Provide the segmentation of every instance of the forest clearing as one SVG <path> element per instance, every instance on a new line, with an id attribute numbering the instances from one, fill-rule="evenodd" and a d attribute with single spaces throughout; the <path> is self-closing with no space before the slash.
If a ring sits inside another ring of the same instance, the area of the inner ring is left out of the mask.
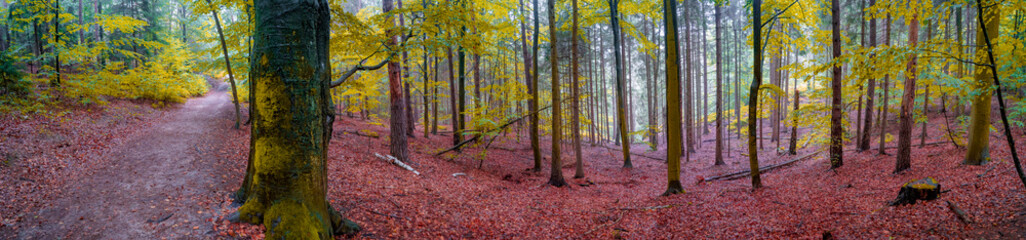
<path id="1" fill-rule="evenodd" d="M 0 0 L 0 239 L 896 239 L 1026 239 L 1026 178 L 1021 165 L 1026 123 L 1026 2 L 987 0 L 698 0 L 454 0 L 450 1 L 354 0 L 173 0 Z"/>

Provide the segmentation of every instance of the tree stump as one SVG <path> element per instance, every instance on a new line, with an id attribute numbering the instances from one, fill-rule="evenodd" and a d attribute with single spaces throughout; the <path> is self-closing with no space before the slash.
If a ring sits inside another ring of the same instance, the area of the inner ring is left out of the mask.
<path id="1" fill-rule="evenodd" d="M 939 183 L 931 177 L 927 177 L 927 178 L 911 181 L 903 185 L 899 191 L 897 198 L 889 204 L 892 206 L 910 204 L 915 204 L 917 200 L 933 200 L 937 198 L 941 190 L 941 187 Z"/>

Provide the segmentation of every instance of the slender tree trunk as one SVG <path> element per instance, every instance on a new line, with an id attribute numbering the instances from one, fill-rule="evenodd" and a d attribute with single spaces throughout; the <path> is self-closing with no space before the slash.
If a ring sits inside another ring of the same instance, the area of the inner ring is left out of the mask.
<path id="1" fill-rule="evenodd" d="M 532 169 L 533 172 L 540 172 L 542 167 L 542 158 L 540 149 L 539 134 L 539 108 L 538 104 L 540 91 L 538 91 L 538 86 L 539 70 L 537 58 L 538 54 L 540 34 L 539 29 L 539 13 L 538 0 L 533 0 L 534 26 L 534 35 L 533 52 L 532 69 L 534 70 L 531 76 L 531 81 L 528 87 L 528 93 L 531 97 L 529 105 L 529 111 L 533 113 L 530 118 L 530 139 L 534 157 L 534 165 Z"/>
<path id="2" fill-rule="evenodd" d="M 792 155 L 796 155 L 797 145 L 797 136 L 798 116 L 797 117 L 799 106 L 799 100 L 800 92 L 797 90 L 795 90 L 794 99 L 794 107 L 792 112 L 795 116 L 792 116 L 792 125 L 788 154 Z"/>
<path id="3" fill-rule="evenodd" d="M 685 39 L 685 59 L 688 59 L 684 63 L 684 73 L 685 77 L 683 89 L 684 109 L 684 121 L 686 133 L 685 138 L 686 143 L 684 147 L 686 148 L 685 158 L 687 162 L 689 162 L 691 154 L 696 152 L 695 149 L 695 140 L 694 123 L 696 118 L 693 115 L 694 112 L 693 91 L 692 83 L 696 82 L 692 74 L 693 61 L 692 57 L 691 26 L 691 19 L 688 7 L 688 1 L 685 1 L 684 13 L 685 29 L 684 33 Z"/>
<path id="4" fill-rule="evenodd" d="M 233 74 L 228 51 L 226 45 L 224 36 L 217 11 L 220 8 L 215 8 L 212 11 L 212 15 L 214 19 L 215 25 L 217 28 L 224 58 L 232 90 L 232 94 L 235 111 L 235 121 L 234 128 L 239 130 L 241 118 L 240 101 L 237 93 L 237 89 Z M 210 0 L 206 0 L 209 5 L 213 5 Z"/>
<path id="5" fill-rule="evenodd" d="M 842 74 L 840 65 L 834 65 L 832 72 L 832 81 L 831 85 L 832 91 L 831 121 L 830 142 L 830 157 L 831 169 L 837 168 L 843 166 L 843 131 L 841 122 L 842 116 L 842 104 L 843 106 L 841 91 L 842 86 L 841 82 Z M 840 22 L 839 0 L 832 0 L 831 12 L 832 16 L 832 46 L 833 60 L 841 57 L 840 32 L 839 26 Z"/>
<path id="6" fill-rule="evenodd" d="M 439 59 L 436 55 L 434 58 L 433 56 L 434 62 L 433 70 L 432 91 L 432 98 L 431 102 L 432 106 L 432 114 L 431 134 L 436 135 L 438 134 L 438 124 L 439 112 L 438 110 L 439 106 L 438 92 L 438 88 L 437 84 L 440 82 L 438 81 L 439 75 Z"/>
<path id="7" fill-rule="evenodd" d="M 758 159 L 758 153 L 756 147 L 756 131 L 758 131 L 756 124 L 756 119 L 758 108 L 757 102 L 762 78 L 762 52 L 761 48 L 762 44 L 761 23 L 761 0 L 752 0 L 752 23 L 759 24 L 758 27 L 753 27 L 753 50 L 754 54 L 753 75 L 749 93 L 748 128 L 748 150 L 752 184 L 753 189 L 757 189 L 762 187 Z M 838 0 L 833 0 L 835 7 Z"/>
<path id="8" fill-rule="evenodd" d="M 916 66 L 917 60 L 915 53 L 912 54 L 910 61 L 908 62 L 906 72 L 908 76 L 905 81 L 904 85 L 904 90 L 901 105 L 898 146 L 896 161 L 895 174 L 910 168 L 911 133 L 912 125 L 912 111 L 915 95 Z M 913 15 L 909 29 L 908 39 L 910 47 L 914 49 L 917 44 L 919 21 L 917 15 Z"/>
<path id="9" fill-rule="evenodd" d="M 457 127 L 454 130 L 454 135 L 457 136 L 458 142 L 464 141 L 463 135 L 467 129 L 466 119 L 466 90 L 465 86 L 466 82 L 466 48 L 460 43 L 458 44 L 458 68 L 457 72 L 458 76 L 458 92 L 456 96 L 458 103 L 457 115 L 458 121 Z M 464 25 L 460 27 L 459 35 L 461 38 L 467 34 L 467 27 Z M 464 11 L 466 11 L 466 1 L 459 0 L 459 8 Z"/>
<path id="10" fill-rule="evenodd" d="M 455 64 L 452 53 L 452 49 L 450 46 L 447 50 L 447 54 L 449 69 L 448 73 L 449 77 L 449 88 L 450 92 L 449 96 L 450 100 L 451 124 L 451 129 L 453 132 L 453 146 L 457 145 L 461 140 L 459 129 L 459 123 L 460 119 L 458 114 L 457 97 L 457 87 L 455 77 Z"/>
<path id="11" fill-rule="evenodd" d="M 562 175 L 561 153 L 562 129 L 560 90 L 559 76 L 558 71 L 558 52 L 555 48 L 557 44 L 556 24 L 549 24 L 550 45 L 554 49 L 550 51 L 551 77 L 551 81 L 552 89 L 551 93 L 552 105 L 552 139 L 551 172 L 548 184 L 558 187 L 564 187 L 566 183 Z M 550 23 L 555 23 L 555 0 L 547 0 L 548 10 L 548 19 Z"/>
<path id="12" fill-rule="evenodd" d="M 886 130 L 889 96 L 890 75 L 889 74 L 885 76 L 883 87 L 883 93 L 880 114 L 879 123 L 878 125 L 880 129 L 879 141 L 878 154 L 883 155 L 887 155 L 885 150 L 886 136 L 885 130 Z M 889 45 L 890 43 L 892 25 L 891 22 L 891 16 L 888 14 L 886 22 L 885 45 Z"/>
<path id="13" fill-rule="evenodd" d="M 55 7 L 53 13 L 54 24 L 53 35 L 55 40 L 52 49 L 54 53 L 54 67 L 56 75 L 52 81 L 51 86 L 61 86 L 61 74 L 60 51 L 60 18 L 59 16 L 61 9 L 59 0 L 55 0 Z"/>
<path id="14" fill-rule="evenodd" d="M 741 133 L 742 126 L 740 105 L 741 105 L 740 99 L 740 94 L 741 90 L 740 85 L 741 80 L 740 67 L 741 64 L 739 56 L 741 51 L 739 44 L 740 40 L 739 39 L 740 32 L 739 28 L 740 24 L 734 24 L 735 31 L 734 38 L 734 61 L 736 64 L 734 65 L 735 75 L 734 89 L 735 91 L 734 95 L 735 101 L 734 100 L 735 124 L 735 129 L 737 134 L 737 138 L 740 140 L 742 136 Z"/>
<path id="15" fill-rule="evenodd" d="M 873 115 L 872 114 L 874 110 L 874 101 L 876 82 L 877 81 L 873 78 L 868 79 L 866 94 L 866 103 L 865 114 L 861 136 L 858 140 L 857 149 L 860 151 L 864 151 L 869 149 Z M 869 39 L 870 47 L 876 48 L 877 29 L 876 26 L 876 19 L 874 18 L 870 20 Z M 870 6 L 874 6 L 876 4 L 876 0 L 870 0 Z M 874 53 L 871 58 L 876 55 Z"/>
<path id="16" fill-rule="evenodd" d="M 422 93 L 423 111 L 424 115 L 423 118 L 424 119 L 423 126 L 424 132 L 423 136 L 426 138 L 430 138 L 429 132 L 430 128 L 429 103 L 429 72 L 429 68 L 431 68 L 431 62 L 428 57 L 428 50 L 426 44 L 423 48 L 423 62 L 424 64 L 421 71 L 423 79 L 423 87 L 421 91 Z M 424 37 L 421 38 L 424 40 Z"/>
<path id="17" fill-rule="evenodd" d="M 571 59 L 572 63 L 571 78 L 571 109 L 572 113 L 570 122 L 573 141 L 573 145 L 576 161 L 574 178 L 581 178 L 585 177 L 582 156 L 579 122 L 580 117 L 579 96 L 579 74 L 578 66 L 579 58 L 578 38 L 579 40 L 578 25 L 578 11 L 577 0 L 572 0 L 572 8 L 573 14 L 571 40 Z"/>
<path id="18" fill-rule="evenodd" d="M 722 17 L 722 6 L 718 3 L 713 3 L 716 4 L 714 12 L 715 18 L 715 31 L 716 71 L 715 102 L 716 106 L 715 129 L 715 161 L 714 165 L 725 165 L 723 158 L 723 131 L 722 126 L 723 106 L 722 90 L 721 88 L 723 75 L 722 71 L 723 67 L 721 46 L 723 38 L 721 25 Z"/>
<path id="19" fill-rule="evenodd" d="M 700 10 L 703 14 L 700 16 L 702 27 L 700 45 L 701 43 L 701 53 L 702 75 L 702 80 L 699 86 L 702 89 L 701 104 L 700 108 L 702 117 L 702 121 L 701 125 L 703 129 L 702 135 L 709 133 L 708 108 L 707 100 L 708 102 L 708 66 L 707 62 L 708 54 L 708 47 L 706 34 L 708 25 L 706 21 L 704 8 L 705 4 L 704 2 L 699 2 Z M 701 147 L 701 138 L 699 138 L 699 143 Z"/>
<path id="20" fill-rule="evenodd" d="M 611 9 L 610 15 L 613 34 L 614 51 L 615 59 L 616 83 L 616 96 L 618 127 L 620 140 L 623 142 L 622 147 L 622 152 L 624 160 L 623 168 L 633 168 L 630 156 L 630 142 L 628 138 L 626 122 L 627 122 L 626 115 L 625 102 L 623 90 L 624 82 L 624 77 L 623 68 L 624 64 L 620 54 L 621 49 L 620 28 L 618 12 L 618 0 L 609 0 L 609 5 Z M 555 36 L 555 31 L 552 29 L 551 33 Z M 554 17 L 549 18 L 554 20 Z"/>
<path id="21" fill-rule="evenodd" d="M 416 118 L 414 118 L 414 108 L 412 102 L 412 96 L 410 88 L 412 81 L 409 77 L 409 62 L 408 51 L 404 50 L 402 54 L 401 82 L 404 91 L 403 100 L 403 111 L 406 131 L 406 135 L 411 138 L 415 138 L 415 130 Z M 398 14 L 400 28 L 405 28 L 405 19 L 404 14 Z M 403 9 L 402 0 L 397 0 L 397 6 L 399 10 Z M 405 43 L 408 40 L 406 36 L 399 36 L 401 42 Z"/>

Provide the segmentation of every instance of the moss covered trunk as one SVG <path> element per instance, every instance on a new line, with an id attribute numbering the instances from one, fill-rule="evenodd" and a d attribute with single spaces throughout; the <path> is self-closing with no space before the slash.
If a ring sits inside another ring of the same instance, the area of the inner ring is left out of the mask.
<path id="1" fill-rule="evenodd" d="M 978 66 L 974 76 L 975 82 L 972 83 L 979 95 L 971 96 L 972 103 L 968 145 L 964 163 L 970 165 L 980 165 L 989 160 L 989 138 L 991 111 L 993 76 L 990 72 L 990 69 L 982 66 Z M 995 38 L 998 36 L 998 25 L 1000 21 L 997 14 L 998 10 L 994 7 L 989 8 L 985 8 L 982 13 L 986 23 L 981 23 L 987 31 L 986 35 Z M 976 41 L 976 57 L 973 59 L 986 59 L 986 39 L 982 28 L 977 28 Z"/>
<path id="2" fill-rule="evenodd" d="M 256 21 L 253 54 L 250 59 L 252 68 L 250 72 L 253 86 L 251 144 L 249 164 L 243 185 L 237 196 L 244 204 L 238 209 L 238 220 L 265 225 L 268 239 L 326 239 L 343 232 L 342 219 L 331 207 L 326 200 L 326 152 L 331 133 L 332 116 L 329 96 L 330 69 L 328 62 L 329 11 L 326 0 L 302 0 L 298 2 L 275 0 L 259 0 L 255 2 Z"/>
<path id="3" fill-rule="evenodd" d="M 667 107 L 666 111 L 667 141 L 667 189 L 663 195 L 669 195 L 684 192 L 680 180 L 680 159 L 682 152 L 682 117 L 681 98 L 680 57 L 678 43 L 679 38 L 677 28 L 678 23 L 676 13 L 677 9 L 676 0 L 663 0 L 664 5 L 663 14 L 664 25 L 666 33 L 664 36 L 666 45 L 665 47 L 666 91 Z"/>

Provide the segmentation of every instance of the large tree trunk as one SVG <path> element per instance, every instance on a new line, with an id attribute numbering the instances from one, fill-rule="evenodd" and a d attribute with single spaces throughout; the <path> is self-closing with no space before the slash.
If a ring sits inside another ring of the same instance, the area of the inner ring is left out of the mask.
<path id="1" fill-rule="evenodd" d="M 581 140 L 579 122 L 580 117 L 579 96 L 579 86 L 578 81 L 579 76 L 578 61 L 579 63 L 578 42 L 579 37 L 578 28 L 578 11 L 577 0 L 572 0 L 572 7 L 573 13 L 571 41 L 571 59 L 572 63 L 571 82 L 571 109 L 572 113 L 570 122 L 573 145 L 576 163 L 575 166 L 575 173 L 574 178 L 581 178 L 585 177 L 582 157 Z"/>
<path id="2" fill-rule="evenodd" d="M 980 165 L 989 160 L 989 137 L 991 113 L 991 104 L 993 91 L 983 90 L 991 87 L 993 83 L 993 77 L 989 71 L 977 70 L 974 77 L 975 81 L 972 83 L 976 89 L 979 89 L 980 95 L 971 97 L 972 105 L 971 109 L 968 144 L 964 164 L 973 165 Z M 996 39 L 998 35 L 998 29 L 1000 21 L 998 13 L 997 6 L 992 6 L 984 9 L 979 13 L 986 22 L 979 22 L 982 27 L 976 29 L 976 56 L 972 59 L 985 59 L 986 49 L 985 45 L 988 39 L 984 37 L 983 29 L 986 28 L 986 34 L 992 38 Z"/>
<path id="3" fill-rule="evenodd" d="M 358 231 L 356 224 L 341 224 L 345 221 L 327 202 L 326 169 L 327 151 L 332 129 L 333 115 L 331 111 L 329 90 L 330 78 L 329 49 L 330 13 L 325 0 L 277 1 L 255 1 L 256 18 L 254 53 L 250 58 L 252 69 L 251 74 L 255 90 L 252 105 L 253 122 L 249 163 L 245 180 L 237 196 L 245 203 L 238 210 L 239 220 L 255 224 L 264 223 L 267 237 L 275 239 L 330 239 L 333 235 Z"/>
<path id="4" fill-rule="evenodd" d="M 759 169 L 758 156 L 756 145 L 756 131 L 758 131 L 756 123 L 756 118 L 758 110 L 758 106 L 757 102 L 762 78 L 762 60 L 763 54 L 761 48 L 762 44 L 761 17 L 761 0 L 752 0 L 752 20 L 760 27 L 753 27 L 753 47 L 754 57 L 753 72 L 754 72 L 749 92 L 748 127 L 748 150 L 753 189 L 761 188 L 761 178 Z M 837 0 L 833 0 L 836 6 Z"/>
<path id="5" fill-rule="evenodd" d="M 630 142 L 628 138 L 626 122 L 627 122 L 626 115 L 625 102 L 623 90 L 624 83 L 623 60 L 620 51 L 622 43 L 620 36 L 620 29 L 618 7 L 618 0 L 610 0 L 609 5 L 611 9 L 610 15 L 613 34 L 616 78 L 616 94 L 617 122 L 619 139 L 623 142 L 622 147 L 622 152 L 624 160 L 623 168 L 633 168 L 630 156 Z M 555 34 L 554 29 L 551 33 Z"/>
<path id="6" fill-rule="evenodd" d="M 215 8 L 212 11 L 212 15 L 214 19 L 215 25 L 218 31 L 219 38 L 226 66 L 227 72 L 229 76 L 230 83 L 232 90 L 233 101 L 235 109 L 235 121 L 234 128 L 239 129 L 241 120 L 240 101 L 237 92 L 236 82 L 235 82 L 230 61 L 230 59 L 221 25 L 220 24 L 220 20 L 217 11 L 220 8 Z M 208 4 L 212 5 L 211 1 L 207 0 Z"/>
<path id="7" fill-rule="evenodd" d="M 408 156 L 407 135 L 407 130 L 406 111 L 408 98 L 404 96 L 403 87 L 403 79 L 400 72 L 402 71 L 400 64 L 399 59 L 391 58 L 388 63 L 388 74 L 390 109 L 390 154 L 402 162 L 410 162 Z M 385 44 L 388 49 L 398 45 L 399 33 L 394 30 L 386 31 L 387 39 Z M 392 0 L 383 0 L 382 7 L 384 13 L 387 14 L 393 10 Z M 385 22 L 394 24 L 393 15 Z"/>
<path id="8" fill-rule="evenodd" d="M 905 79 L 900 115 L 898 147 L 896 159 L 895 173 L 903 171 L 910 167 L 911 133 L 913 123 L 912 118 L 913 105 L 915 97 L 916 66 L 917 58 L 914 52 L 907 64 L 906 73 L 909 76 Z M 919 27 L 917 15 L 913 15 L 909 29 L 908 39 L 909 47 L 913 48 L 917 45 Z"/>
<path id="9" fill-rule="evenodd" d="M 666 119 L 667 135 L 667 177 L 668 185 L 664 195 L 669 195 L 683 192 L 683 188 L 680 181 L 680 159 L 682 151 L 681 144 L 682 139 L 681 98 L 680 70 L 679 66 L 681 61 L 680 58 L 678 43 L 676 5 L 677 0 L 663 0 L 664 8 L 663 8 L 665 51 L 666 86 L 667 112 Z"/>
<path id="10" fill-rule="evenodd" d="M 842 116 L 842 107 L 841 82 L 842 75 L 840 65 L 833 66 L 832 75 L 832 80 L 831 84 L 832 92 L 831 119 L 830 142 L 830 159 L 831 169 L 843 166 L 843 131 L 841 122 Z M 840 28 L 839 27 L 840 21 L 839 0 L 832 0 L 831 12 L 832 16 L 832 47 L 833 59 L 840 58 L 841 52 Z"/>
<path id="11" fill-rule="evenodd" d="M 722 90 L 721 88 L 723 75 L 722 71 L 723 67 L 722 62 L 722 51 L 721 47 L 723 38 L 721 24 L 722 7 L 720 3 L 716 3 L 714 12 L 715 18 L 715 32 L 716 70 L 715 101 L 716 106 L 715 129 L 715 158 L 714 165 L 725 165 L 723 158 L 723 133 L 722 124 L 723 106 Z"/>
<path id="12" fill-rule="evenodd" d="M 874 110 L 874 100 L 876 81 L 873 77 L 868 80 L 866 95 L 866 104 L 865 113 L 861 136 L 858 140 L 857 149 L 860 151 L 864 151 L 869 149 L 873 115 L 872 114 Z M 876 47 L 876 20 L 874 17 L 870 22 L 869 39 L 870 47 Z M 876 0 L 870 0 L 870 6 L 876 5 Z"/>
<path id="13" fill-rule="evenodd" d="M 557 44 L 556 24 L 549 24 L 549 34 L 550 45 L 554 49 L 550 50 L 551 78 L 552 119 L 551 122 L 552 136 L 551 143 L 552 145 L 550 178 L 548 184 L 558 187 L 566 186 L 566 183 L 562 175 L 561 153 L 562 129 L 561 108 L 559 75 L 558 72 L 558 52 L 555 48 Z M 550 23 L 555 23 L 555 0 L 547 0 L 548 14 L 548 19 Z"/>

